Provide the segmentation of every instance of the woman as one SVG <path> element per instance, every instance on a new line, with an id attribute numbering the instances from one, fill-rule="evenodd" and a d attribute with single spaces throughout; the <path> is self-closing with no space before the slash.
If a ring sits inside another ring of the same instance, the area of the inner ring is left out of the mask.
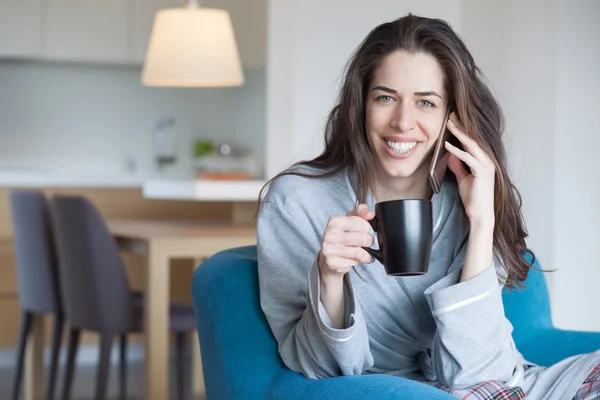
<path id="1" fill-rule="evenodd" d="M 500 107 L 480 77 L 480 73 L 465 45 L 446 22 L 410 15 L 374 28 L 358 48 L 348 66 L 339 99 L 327 122 L 325 151 L 314 160 L 300 163 L 276 176 L 260 206 L 258 222 L 258 255 L 261 303 L 286 365 L 312 379 L 344 375 L 386 373 L 426 382 L 462 397 L 476 391 L 483 398 L 497 398 L 511 394 L 515 398 L 548 399 L 593 398 L 594 386 L 600 391 L 600 352 L 573 357 L 546 369 L 524 361 L 511 338 L 512 326 L 505 317 L 501 297 L 501 286 L 513 287 L 526 278 L 530 266 L 522 256 L 527 252 L 519 196 L 506 173 L 506 157 L 501 138 L 503 123 Z M 449 106 L 453 112 L 447 126 L 462 146 L 444 144 L 451 155 L 442 191 L 432 197 L 435 228 L 429 272 L 425 276 L 396 278 L 387 276 L 382 265 L 361 248 L 375 244 L 369 224 L 376 202 L 395 199 L 431 197 L 427 174 L 432 152 Z"/>

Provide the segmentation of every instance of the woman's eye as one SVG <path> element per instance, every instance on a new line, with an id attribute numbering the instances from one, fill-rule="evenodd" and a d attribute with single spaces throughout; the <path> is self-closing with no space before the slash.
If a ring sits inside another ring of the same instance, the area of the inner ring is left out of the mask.
<path id="1" fill-rule="evenodd" d="M 435 107 L 435 103 L 434 105 L 432 102 L 425 100 L 421 100 L 417 103 L 421 106 L 426 108 L 430 108 Z"/>
<path id="2" fill-rule="evenodd" d="M 377 101 L 385 103 L 393 102 L 394 100 L 394 98 L 390 96 L 386 95 L 381 95 L 383 96 L 378 96 L 376 99 Z"/>

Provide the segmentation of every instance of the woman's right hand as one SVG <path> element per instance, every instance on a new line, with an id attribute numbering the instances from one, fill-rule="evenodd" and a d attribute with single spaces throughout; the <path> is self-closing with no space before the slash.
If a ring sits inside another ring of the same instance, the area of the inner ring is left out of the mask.
<path id="1" fill-rule="evenodd" d="M 368 221 L 375 217 L 374 213 L 368 209 L 368 205 L 360 204 L 353 210 L 344 216 L 337 216 L 329 219 L 327 226 L 323 235 L 321 249 L 319 253 L 318 262 L 319 270 L 322 280 L 337 279 L 342 280 L 343 276 L 359 262 L 370 263 L 374 261 L 372 256 L 365 250 L 361 247 L 372 247 L 374 240 L 371 231 L 370 225 Z"/>

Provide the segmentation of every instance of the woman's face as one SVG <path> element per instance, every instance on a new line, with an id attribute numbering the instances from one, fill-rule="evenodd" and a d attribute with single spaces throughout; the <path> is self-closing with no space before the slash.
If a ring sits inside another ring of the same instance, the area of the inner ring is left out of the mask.
<path id="1" fill-rule="evenodd" d="M 374 73 L 366 100 L 366 131 L 370 147 L 378 159 L 381 172 L 392 178 L 404 178 L 409 177 L 422 166 L 427 169 L 429 160 L 444 121 L 447 99 L 444 89 L 444 76 L 442 68 L 433 56 L 422 53 L 411 53 L 404 51 L 396 51 L 383 59 Z"/>

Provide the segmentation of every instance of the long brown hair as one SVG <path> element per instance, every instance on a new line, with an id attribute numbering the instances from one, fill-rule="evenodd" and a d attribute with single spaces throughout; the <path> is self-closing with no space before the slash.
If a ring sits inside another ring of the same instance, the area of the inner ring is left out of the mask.
<path id="1" fill-rule="evenodd" d="M 452 108 L 467 132 L 492 159 L 496 167 L 494 248 L 507 271 L 506 286 L 512 288 L 524 281 L 535 257 L 529 264 L 524 258 L 525 253 L 534 254 L 526 248 L 525 239 L 527 235 L 521 209 L 522 203 L 520 195 L 507 174 L 507 161 L 502 139 L 504 120 L 501 108 L 484 81 L 482 73 L 462 40 L 444 20 L 409 15 L 378 26 L 372 30 L 357 48 L 346 67 L 345 76 L 337 104 L 329 114 L 325 131 L 325 149 L 317 158 L 295 164 L 320 169 L 324 173 L 311 175 L 290 169 L 283 171 L 269 181 L 262 189 L 259 196 L 259 208 L 265 190 L 271 181 L 281 176 L 290 174 L 313 178 L 324 178 L 335 174 L 348 167 L 353 168 L 357 175 L 357 202 L 365 204 L 369 188 L 373 187 L 375 172 L 372 166 L 377 162 L 368 144 L 365 127 L 365 109 L 366 95 L 374 73 L 381 60 L 395 51 L 402 50 L 414 53 L 421 52 L 434 56 L 443 69 L 445 77 L 445 90 L 450 99 L 448 106 Z"/>

